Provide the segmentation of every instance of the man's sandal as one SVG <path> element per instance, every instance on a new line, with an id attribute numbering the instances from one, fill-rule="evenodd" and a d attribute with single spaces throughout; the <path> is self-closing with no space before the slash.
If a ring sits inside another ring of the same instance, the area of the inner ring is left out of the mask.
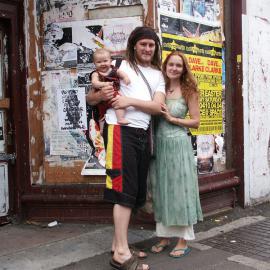
<path id="1" fill-rule="evenodd" d="M 176 258 L 180 258 L 185 256 L 190 253 L 191 249 L 192 248 L 187 247 L 185 248 L 177 248 L 179 249 L 174 248 L 169 255 L 171 257 Z M 178 251 L 183 251 L 183 253 L 179 254 L 171 254 Z"/>
<path id="2" fill-rule="evenodd" d="M 155 254 L 161 253 L 163 251 L 170 245 L 170 242 L 165 243 L 167 244 L 162 244 L 158 243 L 152 246 L 151 248 L 151 252 Z"/>
<path id="3" fill-rule="evenodd" d="M 146 268 L 145 269 L 141 263 L 140 265 L 136 256 L 132 255 L 130 259 L 127 260 L 123 263 L 122 264 L 118 262 L 112 258 L 110 261 L 110 264 L 114 269 L 119 270 L 148 270 L 150 269 L 149 266 Z"/>
<path id="4" fill-rule="evenodd" d="M 143 259 L 147 258 L 147 256 L 148 256 L 146 252 L 137 248 L 133 246 L 128 247 L 130 248 L 131 253 L 135 255 L 136 256 L 138 257 L 136 258 Z"/>
<path id="5" fill-rule="evenodd" d="M 147 258 L 148 254 L 147 256 L 147 253 L 142 250 L 139 249 L 133 246 L 129 246 L 130 252 L 138 258 L 140 259 L 144 259 Z M 111 255 L 115 254 L 113 253 L 115 252 L 111 250 Z"/>

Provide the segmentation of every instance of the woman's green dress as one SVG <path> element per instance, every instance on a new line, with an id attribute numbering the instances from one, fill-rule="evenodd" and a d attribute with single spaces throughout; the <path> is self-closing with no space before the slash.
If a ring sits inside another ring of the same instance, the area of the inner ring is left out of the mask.
<path id="1" fill-rule="evenodd" d="M 152 188 L 153 204 L 156 222 L 160 222 L 165 226 L 172 226 L 176 225 L 185 226 L 196 224 L 198 220 L 203 220 L 198 189 L 198 178 L 190 136 L 188 136 L 186 128 L 171 124 L 162 117 L 160 117 L 156 127 L 155 140 L 155 158 L 152 162 L 150 168 L 150 177 Z M 176 99 L 167 99 L 166 103 L 172 116 L 180 118 L 185 118 L 188 108 L 183 97 Z"/>

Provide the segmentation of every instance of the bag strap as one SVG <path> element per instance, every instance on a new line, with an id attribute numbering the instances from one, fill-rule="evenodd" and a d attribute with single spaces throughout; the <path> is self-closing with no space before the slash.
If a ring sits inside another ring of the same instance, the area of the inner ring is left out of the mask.
<path id="1" fill-rule="evenodd" d="M 122 62 L 122 58 L 116 58 L 115 63 L 115 67 L 118 68 L 119 68 Z"/>
<path id="2" fill-rule="evenodd" d="M 137 68 L 139 73 L 147 86 L 148 89 L 151 97 L 152 100 L 153 98 L 153 94 L 152 90 L 148 81 L 141 70 L 138 68 L 138 65 Z"/>

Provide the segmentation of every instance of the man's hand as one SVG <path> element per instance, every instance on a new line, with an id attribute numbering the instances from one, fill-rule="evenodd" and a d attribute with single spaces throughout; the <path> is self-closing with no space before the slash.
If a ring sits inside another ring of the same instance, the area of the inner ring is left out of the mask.
<path id="1" fill-rule="evenodd" d="M 94 89 L 89 90 L 89 91 L 86 96 L 86 101 L 87 99 L 88 104 L 93 105 L 95 105 L 103 101 L 106 101 L 111 99 L 115 96 L 114 95 L 113 83 L 108 83 L 106 86 L 102 87 L 99 91 L 95 91 Z"/>
<path id="2" fill-rule="evenodd" d="M 100 97 L 100 101 L 106 101 L 112 99 L 114 97 L 114 93 L 113 84 L 112 82 L 108 82 L 108 85 L 107 85 L 103 87 L 99 90 Z"/>

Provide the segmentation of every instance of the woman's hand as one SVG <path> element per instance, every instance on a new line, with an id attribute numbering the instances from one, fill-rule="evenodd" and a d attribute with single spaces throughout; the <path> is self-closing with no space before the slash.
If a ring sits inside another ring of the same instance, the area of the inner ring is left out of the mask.
<path id="1" fill-rule="evenodd" d="M 124 109 L 130 106 L 129 98 L 124 96 L 118 95 L 112 99 L 111 102 L 113 108 L 116 109 Z"/>
<path id="2" fill-rule="evenodd" d="M 170 113 L 167 106 L 165 105 L 167 104 L 161 104 L 161 112 L 164 118 L 169 122 L 171 122 L 173 118 Z"/>

